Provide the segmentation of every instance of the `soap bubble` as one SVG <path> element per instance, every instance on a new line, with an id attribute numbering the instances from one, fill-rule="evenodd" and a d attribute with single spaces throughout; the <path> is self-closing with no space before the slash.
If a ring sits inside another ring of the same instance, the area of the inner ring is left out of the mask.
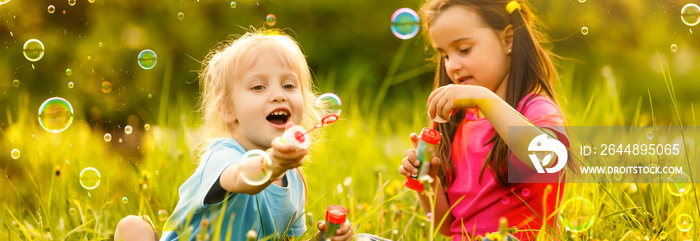
<path id="1" fill-rule="evenodd" d="M 654 138 L 654 134 L 653 131 L 648 131 L 647 134 L 647 139 L 652 140 Z"/>
<path id="2" fill-rule="evenodd" d="M 46 100 L 40 107 L 38 111 L 38 119 L 40 124 L 42 128 L 50 132 L 54 133 L 58 133 L 63 131 L 68 128 L 71 124 L 73 120 L 74 116 L 73 108 L 68 101 L 62 98 L 58 97 L 54 97 Z"/>
<path id="3" fill-rule="evenodd" d="M 71 6 L 74 6 L 76 4 L 76 0 L 68 0 L 68 4 Z"/>
<path id="4" fill-rule="evenodd" d="M 683 173 L 677 173 L 670 176 L 667 181 L 666 185 L 667 189 L 672 195 L 680 197 L 688 193 L 692 187 L 691 182 L 692 184 L 691 178 L 687 174 Z"/>
<path id="5" fill-rule="evenodd" d="M 324 93 L 318 97 L 316 101 L 315 106 L 321 109 L 323 121 L 324 124 L 328 124 L 337 121 L 342 111 L 341 106 L 342 102 L 338 96 L 332 93 Z"/>
<path id="6" fill-rule="evenodd" d="M 277 20 L 276 21 L 276 16 L 273 14 L 268 14 L 266 17 L 266 24 L 270 26 L 274 26 L 275 25 Z"/>
<path id="7" fill-rule="evenodd" d="M 69 67 L 67 70 L 66 68 L 66 74 L 67 76 L 71 76 L 72 75 L 72 71 Z"/>
<path id="8" fill-rule="evenodd" d="M 584 26 L 583 28 L 582 26 L 581 32 L 583 35 L 587 35 L 589 33 L 589 29 L 588 28 Z"/>
<path id="9" fill-rule="evenodd" d="M 127 197 L 123 197 L 121 200 L 121 201 L 123 204 L 127 204 L 128 202 L 128 198 Z"/>
<path id="10" fill-rule="evenodd" d="M 592 203 L 588 200 L 584 198 L 578 197 L 574 197 L 565 202 L 562 206 L 559 213 L 560 220 L 565 228 L 573 232 L 582 232 L 586 230 L 592 226 L 594 222 L 595 218 L 595 209 Z"/>
<path id="11" fill-rule="evenodd" d="M 183 20 L 184 18 L 184 13 L 180 12 L 177 14 L 178 21 L 179 20 Z"/>
<path id="12" fill-rule="evenodd" d="M 111 134 L 107 133 L 106 133 L 103 138 L 104 138 L 105 142 L 110 142 L 112 138 Z"/>
<path id="13" fill-rule="evenodd" d="M 505 195 L 501 197 L 501 203 L 504 204 L 508 204 L 509 202 L 509 197 Z"/>
<path id="14" fill-rule="evenodd" d="M 666 232 L 665 231 L 661 231 L 663 232 L 660 232 L 659 236 L 658 236 L 660 240 L 665 240 L 668 236 Z"/>
<path id="15" fill-rule="evenodd" d="M 99 186 L 100 182 L 100 178 L 101 176 L 98 170 L 94 168 L 90 167 L 83 169 L 80 174 L 79 179 L 81 186 L 86 189 L 90 190 L 94 189 Z"/>
<path id="16" fill-rule="evenodd" d="M 530 190 L 528 188 L 524 188 L 522 191 L 522 195 L 525 197 L 529 196 L 530 194 Z"/>
<path id="17" fill-rule="evenodd" d="M 21 82 L 17 79 L 14 79 L 13 82 L 13 86 L 15 87 L 19 87 L 20 83 Z"/>
<path id="18" fill-rule="evenodd" d="M 672 44 L 671 47 L 670 46 L 672 52 L 676 52 L 677 50 L 677 45 L 676 44 Z"/>
<path id="19" fill-rule="evenodd" d="M 40 41 L 36 39 L 31 39 L 26 42 L 25 43 L 23 47 L 23 53 L 26 59 L 30 61 L 35 62 L 39 60 L 43 57 L 45 49 L 43 43 Z"/>
<path id="20" fill-rule="evenodd" d="M 394 35 L 399 38 L 404 40 L 413 38 L 419 31 L 420 27 L 419 22 L 420 22 L 418 14 L 413 10 L 409 8 L 401 8 L 394 12 L 391 18 L 391 30 Z"/>
<path id="21" fill-rule="evenodd" d="M 679 215 L 676 220 L 676 225 L 679 230 L 683 232 L 687 232 L 691 230 L 693 226 L 693 218 L 689 214 L 683 214 Z"/>
<path id="22" fill-rule="evenodd" d="M 168 216 L 168 212 L 166 210 L 162 209 L 158 211 L 158 217 L 160 221 L 166 221 Z"/>
<path id="23" fill-rule="evenodd" d="M 53 5 L 49 5 L 47 9 L 48 13 L 53 14 L 55 11 L 55 6 Z"/>
<path id="24" fill-rule="evenodd" d="M 74 83 L 73 82 L 69 82 L 68 84 L 68 88 L 71 89 L 74 87 Z"/>
<path id="25" fill-rule="evenodd" d="M 157 56 L 155 52 L 149 49 L 144 49 L 146 50 L 141 51 L 138 56 L 138 63 L 140 67 L 146 70 L 152 69 L 156 64 L 157 62 Z"/>
<path id="26" fill-rule="evenodd" d="M 126 125 L 128 126 L 125 126 L 124 130 L 126 134 L 131 134 L 133 130 L 133 129 L 130 125 Z"/>
<path id="27" fill-rule="evenodd" d="M 683 22 L 684 23 L 688 26 L 694 26 L 700 23 L 700 8 L 697 4 L 691 3 L 687 4 L 682 8 L 681 13 L 681 18 Z"/>
<path id="28" fill-rule="evenodd" d="M 20 156 L 20 151 L 18 149 L 14 149 L 11 151 L 11 155 L 12 159 L 16 159 L 15 160 L 19 158 Z"/>
<path id="29" fill-rule="evenodd" d="M 71 216 L 75 216 L 76 215 L 76 211 L 75 208 L 71 208 L 69 209 L 69 213 Z"/>
<path id="30" fill-rule="evenodd" d="M 146 131 L 150 130 L 151 126 L 150 124 L 145 124 L 144 127 L 145 132 Z"/>
<path id="31" fill-rule="evenodd" d="M 230 7 L 233 9 L 235 9 L 237 5 L 236 2 L 232 1 L 230 4 Z"/>
<path id="32" fill-rule="evenodd" d="M 259 165 L 239 165 L 240 172 L 242 180 L 249 185 L 256 186 L 262 185 L 268 181 L 272 176 L 272 171 L 268 168 L 273 163 L 269 155 L 263 151 L 258 149 L 253 149 L 245 153 L 241 159 L 244 160 L 251 158 L 260 158 L 254 160 L 261 160 Z"/>
<path id="33" fill-rule="evenodd" d="M 101 89 L 103 93 L 110 93 L 112 90 L 112 86 L 111 82 L 107 81 L 103 81 L 101 85 Z"/>

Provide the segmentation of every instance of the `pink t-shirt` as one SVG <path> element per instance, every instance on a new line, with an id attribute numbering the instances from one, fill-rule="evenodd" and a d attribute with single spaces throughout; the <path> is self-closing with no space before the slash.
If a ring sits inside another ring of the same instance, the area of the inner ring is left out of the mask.
<path id="1" fill-rule="evenodd" d="M 520 230 L 540 230 L 544 211 L 543 201 L 546 185 L 552 185 L 552 192 L 547 196 L 546 209 L 546 215 L 550 217 L 557 204 L 557 195 L 562 196 L 564 185 L 555 183 L 519 183 L 511 184 L 507 187 L 500 183 L 491 168 L 487 167 L 479 184 L 479 175 L 493 144 L 484 145 L 494 136 L 495 130 L 486 118 L 478 118 L 471 121 L 465 119 L 461 124 L 453 141 L 452 153 L 455 167 L 456 176 L 453 183 L 447 190 L 447 196 L 451 206 L 464 195 L 465 197 L 450 211 L 456 220 L 451 224 L 451 230 L 454 235 L 452 240 L 467 240 L 466 235 L 483 235 L 498 231 L 498 222 L 501 217 L 507 217 L 509 227 L 516 227 Z M 520 113 L 537 126 L 557 126 L 551 129 L 557 134 L 558 140 L 568 147 L 569 145 L 563 125 L 563 118 L 559 108 L 552 100 L 543 95 L 534 96 L 523 109 L 524 102 L 533 94 L 528 94 L 519 104 L 517 109 Z M 537 231 L 522 231 L 514 235 L 521 240 L 530 240 L 536 237 Z M 510 160 L 513 165 L 526 168 L 512 153 Z M 548 220 L 550 227 L 555 227 L 554 217 Z M 530 207 L 526 206 L 521 197 Z"/>

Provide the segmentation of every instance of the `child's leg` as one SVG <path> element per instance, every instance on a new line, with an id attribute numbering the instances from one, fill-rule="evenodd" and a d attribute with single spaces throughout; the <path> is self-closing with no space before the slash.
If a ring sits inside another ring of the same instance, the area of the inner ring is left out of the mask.
<path id="1" fill-rule="evenodd" d="M 117 226 L 114 235 L 114 241 L 122 241 L 141 240 L 145 241 L 158 240 L 158 236 L 153 225 L 147 217 L 136 216 L 134 215 L 130 215 L 120 220 Z"/>

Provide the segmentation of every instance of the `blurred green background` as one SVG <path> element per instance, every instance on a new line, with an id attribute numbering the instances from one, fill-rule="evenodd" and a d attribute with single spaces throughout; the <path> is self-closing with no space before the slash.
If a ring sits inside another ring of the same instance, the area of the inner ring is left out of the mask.
<path id="1" fill-rule="evenodd" d="M 315 77 L 319 92 L 335 92 L 343 101 L 343 120 L 327 129 L 326 138 L 312 152 L 312 162 L 305 166 L 309 180 L 309 212 L 318 220 L 327 206 L 336 203 L 348 207 L 359 232 L 375 233 L 388 238 L 409 240 L 429 238 L 425 215 L 417 211 L 415 195 L 404 190 L 396 168 L 410 144 L 408 136 L 427 124 L 424 104 L 431 89 L 434 65 L 428 60 L 433 54 L 422 35 L 406 41 L 392 35 L 390 17 L 396 9 L 407 7 L 417 10 L 424 1 L 339 1 L 335 0 L 237 1 L 234 9 L 229 1 L 134 1 L 78 0 L 73 7 L 66 1 L 40 1 L 12 0 L 0 6 L 0 107 L 0 167 L 5 178 L 0 179 L 0 190 L 4 190 L 0 237 L 27 239 L 108 239 L 117 221 L 128 214 L 145 214 L 156 218 L 158 210 L 172 211 L 177 201 L 177 188 L 197 166 L 192 150 L 196 142 L 200 115 L 195 112 L 198 90 L 197 73 L 206 54 L 220 42 L 251 27 L 262 28 L 268 13 L 277 17 L 275 28 L 282 28 L 300 43 Z M 562 80 L 555 85 L 569 125 L 695 125 L 694 105 L 700 100 L 699 28 L 681 22 L 681 8 L 690 1 L 621 0 L 617 1 L 531 1 L 553 42 L 545 45 L 559 57 L 557 62 Z M 605 198 L 628 200 L 610 209 L 600 208 L 600 217 L 626 210 L 637 212 L 621 220 L 602 220 L 580 238 L 622 239 L 630 234 L 609 231 L 623 229 L 656 238 L 665 229 L 672 238 L 690 234 L 673 227 L 679 209 L 691 210 L 697 220 L 697 200 L 679 199 L 662 195 L 663 187 L 641 186 L 631 193 L 628 185 L 571 185 L 566 196 L 586 196 L 598 207 L 606 206 Z M 65 132 L 54 134 L 42 130 L 37 121 L 37 111 L 42 102 L 55 95 L 67 99 L 75 109 L 75 121 Z M 78 172 L 91 165 L 101 171 L 101 185 L 90 192 L 78 185 Z M 32 63 L 23 57 L 22 47 L 28 39 L 41 39 L 46 49 L 42 59 Z M 148 71 L 139 67 L 136 56 L 146 48 L 159 55 L 156 66 Z M 641 225 L 647 212 L 656 220 L 655 227 Z M 112 82 L 111 93 L 101 91 L 102 81 Z M 647 206 L 643 199 L 658 198 L 659 206 Z M 9 153 L 17 148 L 22 154 L 16 161 Z M 672 79 L 672 92 L 664 80 L 663 72 Z M 135 128 L 131 135 L 122 131 L 127 124 Z M 102 140 L 105 133 L 113 135 L 110 143 Z M 47 11 L 48 5 L 56 6 L 54 14 Z"/>

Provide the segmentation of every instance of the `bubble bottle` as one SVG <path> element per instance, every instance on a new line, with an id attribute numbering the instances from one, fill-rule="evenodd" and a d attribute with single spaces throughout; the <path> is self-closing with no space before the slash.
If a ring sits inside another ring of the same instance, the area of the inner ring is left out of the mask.
<path id="1" fill-rule="evenodd" d="M 337 95 L 330 93 L 320 95 L 315 104 L 326 112 L 320 123 L 316 125 L 308 131 L 299 125 L 292 126 L 283 133 L 282 139 L 282 143 L 292 145 L 299 149 L 305 149 L 309 147 L 310 143 L 310 139 L 307 134 L 312 131 L 325 125 L 336 122 L 339 118 L 341 101 Z M 268 152 L 257 149 L 244 153 L 242 160 L 258 156 L 262 157 L 260 166 L 250 165 L 241 165 L 241 176 L 244 182 L 253 186 L 258 186 L 264 184 L 272 178 L 272 161 Z M 278 177 L 273 178 L 277 179 Z"/>
<path id="2" fill-rule="evenodd" d="M 346 222 L 347 210 L 343 207 L 339 205 L 330 205 L 327 209 L 325 216 L 325 220 L 326 220 L 325 224 L 326 226 L 325 230 L 322 235 L 322 239 L 325 240 L 331 237 L 336 236 L 336 231 L 340 228 L 342 224 Z"/>
<path id="3" fill-rule="evenodd" d="M 419 180 L 426 178 L 430 179 L 428 172 L 430 168 L 430 162 L 434 156 L 434 154 L 441 138 L 441 133 L 436 130 L 428 128 L 423 128 L 420 134 L 420 140 L 416 149 L 416 154 L 418 159 L 420 163 L 418 167 L 418 174 L 410 177 L 406 177 L 406 181 L 404 183 L 405 186 L 413 190 L 420 192 L 424 191 L 424 186 Z"/>

